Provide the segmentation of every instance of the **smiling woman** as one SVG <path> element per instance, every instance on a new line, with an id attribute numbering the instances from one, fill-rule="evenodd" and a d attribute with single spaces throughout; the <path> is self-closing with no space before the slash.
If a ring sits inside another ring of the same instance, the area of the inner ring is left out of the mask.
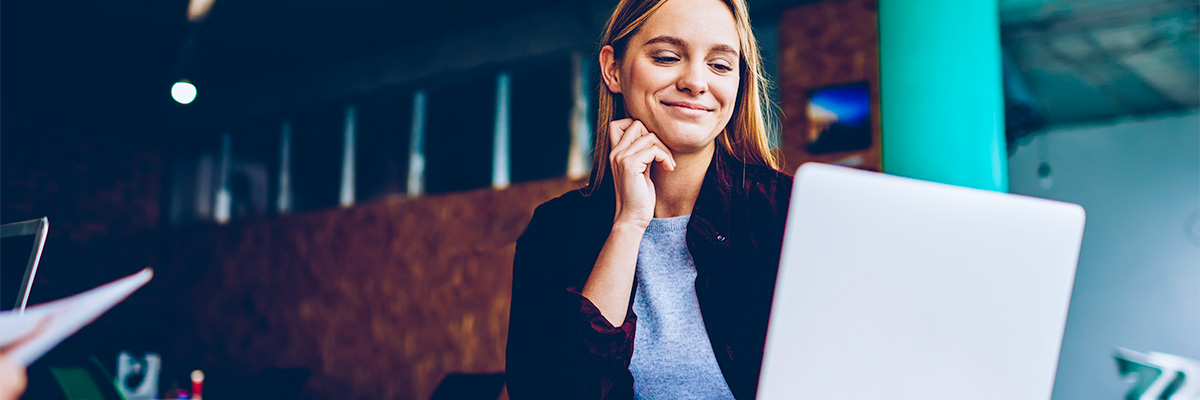
<path id="1" fill-rule="evenodd" d="M 674 63 L 677 73 L 679 65 L 703 67 L 711 63 L 709 67 L 719 71 L 722 78 L 715 81 L 716 85 L 733 83 L 734 93 L 719 92 L 725 102 L 736 96 L 736 108 L 732 103 L 725 106 L 736 115 L 721 116 L 730 123 L 717 140 L 724 149 L 742 161 L 778 169 L 781 165 L 779 158 L 771 149 L 767 136 L 771 114 L 766 89 L 768 85 L 744 1 L 708 1 L 708 7 L 689 8 L 677 1 L 672 6 L 679 14 L 650 18 L 669 2 L 661 1 L 622 1 L 615 10 L 607 26 L 600 55 L 604 85 L 599 98 L 596 148 L 592 171 L 605 171 L 608 167 L 608 155 L 611 149 L 608 126 L 613 121 L 633 114 L 626 114 L 627 107 L 636 108 L 630 112 L 645 111 L 644 102 L 631 104 L 625 99 L 638 93 L 624 93 L 608 81 L 613 67 L 627 66 L 633 67 L 647 58 L 657 63 Z M 685 33 L 710 42 L 713 47 L 693 49 L 700 58 L 684 60 L 680 52 L 689 46 L 696 47 L 705 43 L 687 43 L 679 36 Z M 625 80 L 636 78 L 643 82 L 661 75 L 641 76 L 655 71 L 643 68 L 626 68 L 619 71 L 626 73 L 640 72 L 637 76 L 626 76 Z M 602 172 L 593 176 L 590 187 L 597 187 L 604 176 Z M 657 28 L 669 28 L 661 35 L 647 36 Z M 659 79 L 667 79 L 659 85 L 672 85 L 670 76 Z M 665 26 L 647 26 L 651 21 Z M 644 53 L 657 50 L 658 54 Z"/>
<path id="2" fill-rule="evenodd" d="M 511 398 L 753 398 L 757 386 L 767 319 L 778 263 L 791 177 L 777 170 L 779 161 L 767 142 L 768 111 L 761 62 L 743 0 L 622 0 L 609 20 L 598 56 L 602 86 L 598 102 L 597 138 L 590 184 L 539 206 L 516 248 L 507 360 L 508 391 Z"/>

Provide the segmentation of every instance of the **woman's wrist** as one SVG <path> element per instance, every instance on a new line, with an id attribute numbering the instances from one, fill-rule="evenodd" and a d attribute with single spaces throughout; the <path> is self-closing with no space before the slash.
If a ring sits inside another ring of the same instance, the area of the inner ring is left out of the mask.
<path id="1" fill-rule="evenodd" d="M 617 217 L 614 221 L 610 235 L 625 234 L 634 235 L 639 238 L 643 235 L 648 227 L 649 223 L 648 221 L 640 221 L 633 219 Z"/>

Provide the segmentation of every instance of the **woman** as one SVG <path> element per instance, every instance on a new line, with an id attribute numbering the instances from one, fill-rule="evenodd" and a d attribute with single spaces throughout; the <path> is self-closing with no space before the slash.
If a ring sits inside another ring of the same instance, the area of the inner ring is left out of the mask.
<path id="1" fill-rule="evenodd" d="M 607 24 L 599 59 L 603 81 L 593 173 L 590 185 L 540 205 L 516 247 L 507 357 L 508 394 L 515 400 L 531 398 L 751 398 L 755 396 L 792 178 L 778 171 L 778 161 L 767 142 L 766 98 L 760 56 L 750 28 L 744 0 L 621 0 Z"/>

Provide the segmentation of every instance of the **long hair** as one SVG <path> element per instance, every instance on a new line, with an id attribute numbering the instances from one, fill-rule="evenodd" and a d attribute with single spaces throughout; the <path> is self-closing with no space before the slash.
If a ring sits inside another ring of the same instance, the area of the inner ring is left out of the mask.
<path id="1" fill-rule="evenodd" d="M 728 123 L 716 139 L 720 148 L 743 163 L 766 166 L 778 170 L 782 168 L 780 156 L 772 149 L 768 135 L 775 121 L 773 114 L 774 109 L 766 92 L 770 84 L 766 78 L 757 41 L 752 32 L 745 0 L 723 0 L 732 13 L 739 36 L 740 56 L 740 82 L 734 110 Z M 635 35 L 649 17 L 668 0 L 621 0 L 607 22 L 600 46 L 612 45 L 615 58 L 618 62 L 624 58 L 629 39 Z M 620 94 L 610 92 L 601 79 L 597 105 L 597 118 L 590 183 L 583 193 L 589 194 L 601 185 L 609 167 L 608 157 L 612 147 L 609 137 L 609 124 L 625 113 L 623 99 Z"/>

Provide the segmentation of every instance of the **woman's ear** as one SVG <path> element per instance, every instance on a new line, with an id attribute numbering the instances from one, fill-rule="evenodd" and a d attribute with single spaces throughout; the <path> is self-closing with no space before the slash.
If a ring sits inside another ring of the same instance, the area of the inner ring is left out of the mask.
<path id="1" fill-rule="evenodd" d="M 599 64 L 600 70 L 604 83 L 610 92 L 615 93 L 621 93 L 621 89 L 619 81 L 619 73 L 620 68 L 619 64 L 615 58 L 614 49 L 611 45 L 606 45 L 600 50 L 599 57 Z"/>

